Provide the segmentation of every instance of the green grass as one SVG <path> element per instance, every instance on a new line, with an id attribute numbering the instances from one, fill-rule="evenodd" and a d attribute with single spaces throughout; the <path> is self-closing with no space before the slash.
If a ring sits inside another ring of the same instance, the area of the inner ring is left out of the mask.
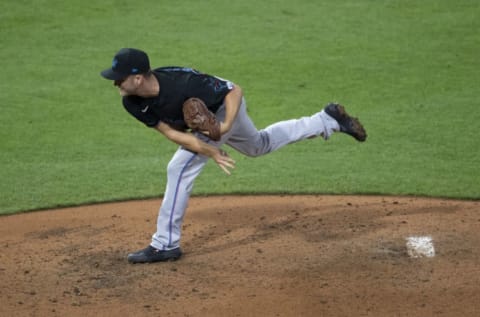
<path id="1" fill-rule="evenodd" d="M 474 0 L 377 1 L 361 0 L 339 1 L 214 1 L 113 1 L 5 1 L 0 3 L 0 58 L 2 67 L 0 82 L 2 113 L 0 117 L 0 213 L 4 213 L 95 202 L 161 196 L 165 183 L 165 168 L 176 147 L 129 116 L 122 108 L 117 91 L 98 74 L 110 64 L 113 55 L 120 47 L 136 47 L 148 51 L 153 66 L 179 65 L 193 67 L 237 82 L 245 91 L 251 117 L 260 129 L 275 121 L 311 114 L 331 100 L 340 101 L 365 124 L 370 137 L 365 144 L 358 144 L 344 135 L 334 135 L 330 141 L 312 140 L 290 146 L 264 157 L 251 159 L 229 151 L 238 161 L 233 176 L 225 177 L 215 164 L 209 163 L 196 182 L 193 194 L 252 193 L 343 193 L 415 195 L 469 199 L 480 199 L 480 142 L 477 136 L 480 119 L 478 89 L 480 8 Z"/>

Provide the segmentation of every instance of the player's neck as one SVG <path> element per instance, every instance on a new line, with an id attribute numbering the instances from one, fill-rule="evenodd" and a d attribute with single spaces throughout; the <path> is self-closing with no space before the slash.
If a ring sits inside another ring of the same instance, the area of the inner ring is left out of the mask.
<path id="1" fill-rule="evenodd" d="M 145 78 L 144 82 L 142 84 L 139 88 L 137 92 L 137 95 L 141 97 L 146 98 L 158 96 L 158 95 L 160 91 L 160 86 L 157 78 L 153 75 L 150 76 Z"/>

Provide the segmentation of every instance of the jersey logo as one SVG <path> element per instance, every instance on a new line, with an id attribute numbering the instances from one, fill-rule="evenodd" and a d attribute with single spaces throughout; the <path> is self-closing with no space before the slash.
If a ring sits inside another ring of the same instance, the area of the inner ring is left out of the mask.
<path id="1" fill-rule="evenodd" d="M 141 109 L 142 114 L 143 113 L 146 113 L 149 107 L 149 105 L 146 105 L 145 108 Z"/>

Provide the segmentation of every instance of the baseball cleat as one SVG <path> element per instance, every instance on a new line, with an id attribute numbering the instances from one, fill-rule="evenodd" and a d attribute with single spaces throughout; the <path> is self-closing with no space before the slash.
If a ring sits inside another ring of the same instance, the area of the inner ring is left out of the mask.
<path id="1" fill-rule="evenodd" d="M 329 103 L 324 109 L 325 112 L 337 121 L 340 127 L 340 132 L 346 133 L 353 137 L 357 140 L 361 142 L 365 141 L 367 136 L 366 132 L 363 126 L 357 118 L 352 117 L 347 113 L 342 105 L 333 103 Z"/>
<path id="2" fill-rule="evenodd" d="M 133 263 L 149 263 L 165 261 L 173 261 L 177 260 L 182 256 L 182 252 L 180 248 L 169 250 L 160 250 L 153 247 L 149 245 L 148 247 L 142 250 L 132 253 L 127 256 L 128 262 Z"/>

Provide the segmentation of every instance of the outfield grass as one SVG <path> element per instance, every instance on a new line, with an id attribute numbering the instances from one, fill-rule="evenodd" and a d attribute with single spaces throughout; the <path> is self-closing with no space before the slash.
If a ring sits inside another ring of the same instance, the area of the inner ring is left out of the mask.
<path id="1" fill-rule="evenodd" d="M 477 136 L 480 119 L 478 89 L 480 40 L 478 36 L 480 7 L 475 0 L 376 1 L 366 0 L 334 1 L 219 1 L 76 1 L 5 1 L 0 3 L 1 78 L 0 155 L 0 213 L 123 199 L 157 197 L 163 193 L 166 165 L 176 147 L 151 130 L 144 127 L 123 110 L 117 91 L 98 74 L 110 64 L 113 55 L 120 47 L 136 47 L 148 51 L 153 66 L 181 65 L 193 67 L 237 82 L 245 90 L 250 114 L 260 129 L 275 121 L 311 114 L 331 100 L 342 102 L 363 121 L 369 134 L 367 142 L 360 145 L 344 135 L 334 135 L 330 141 L 312 140 L 290 146 L 262 158 L 251 159 L 232 152 L 238 163 L 232 176 L 225 175 L 211 162 L 196 182 L 193 194 L 250 193 L 343 193 L 415 195 L 472 199 L 480 199 L 480 142 Z"/>

